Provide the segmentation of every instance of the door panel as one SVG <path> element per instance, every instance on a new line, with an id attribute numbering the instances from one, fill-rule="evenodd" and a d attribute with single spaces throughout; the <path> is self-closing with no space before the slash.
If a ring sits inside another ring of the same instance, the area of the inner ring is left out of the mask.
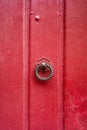
<path id="1" fill-rule="evenodd" d="M 65 130 L 87 130 L 87 1 L 85 0 L 74 0 L 76 1 L 71 0 L 67 0 L 66 3 L 66 34 L 65 53 Z"/>
<path id="2" fill-rule="evenodd" d="M 62 130 L 63 124 L 63 102 L 62 98 L 63 98 L 62 92 L 63 90 L 63 81 L 62 83 L 63 78 L 62 71 L 62 67 L 63 43 L 63 28 L 62 23 L 63 25 L 62 12 L 62 5 L 63 3 L 60 4 L 60 2 L 56 0 L 32 0 L 31 3 L 31 13 L 30 11 L 31 16 L 30 17 L 31 21 L 30 42 L 31 55 L 30 64 L 30 130 Z M 49 62 L 52 64 L 54 73 L 52 78 L 49 81 L 45 82 L 41 82 L 36 79 L 34 72 L 35 68 L 35 64 L 37 64 L 39 59 L 44 57 L 51 61 Z M 40 17 L 39 18 L 37 21 L 36 16 Z"/>
<path id="3" fill-rule="evenodd" d="M 23 58 L 25 54 L 23 56 L 23 49 L 24 51 L 23 44 L 23 2 L 22 0 L 0 0 L 0 42 L 0 130 L 23 130 L 25 124 L 24 123 L 26 118 L 25 117 L 25 97 L 24 95 L 25 91 L 24 86 L 25 88 L 24 81 L 25 83 L 24 72 L 25 74 L 24 69 Z"/>

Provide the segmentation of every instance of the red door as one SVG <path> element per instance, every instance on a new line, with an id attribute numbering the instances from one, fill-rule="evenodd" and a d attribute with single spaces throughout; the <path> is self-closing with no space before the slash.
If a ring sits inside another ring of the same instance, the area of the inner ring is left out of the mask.
<path id="1" fill-rule="evenodd" d="M 87 0 L 69 0 L 65 1 L 61 0 L 30 0 L 5 0 L 1 0 L 0 5 L 0 62 L 0 130 L 87 130 L 87 77 L 87 60 L 86 56 L 87 52 L 87 36 L 86 38 L 87 32 Z"/>
<path id="2" fill-rule="evenodd" d="M 66 13 L 65 17 L 66 21 L 65 38 L 65 65 L 64 69 L 65 73 L 65 80 L 64 84 L 65 86 L 64 92 L 65 116 L 65 129 L 68 130 L 87 130 L 87 35 L 87 1 L 85 0 L 74 0 L 76 1 L 71 0 L 67 0 L 66 3 Z"/>

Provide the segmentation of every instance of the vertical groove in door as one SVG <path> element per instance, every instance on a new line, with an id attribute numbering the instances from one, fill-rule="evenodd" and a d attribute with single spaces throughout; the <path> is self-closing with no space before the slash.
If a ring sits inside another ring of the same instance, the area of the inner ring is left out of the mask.
<path id="1" fill-rule="evenodd" d="M 66 52 L 65 48 L 66 36 L 66 0 L 63 0 L 63 130 L 65 130 L 65 50 Z"/>
<path id="2" fill-rule="evenodd" d="M 59 110 L 58 119 L 58 130 L 64 130 L 64 57 L 65 41 L 65 11 L 64 13 L 65 9 L 65 2 L 64 0 L 60 1 L 62 0 L 57 0 L 57 6 L 58 4 L 57 11 L 57 22 L 58 20 L 57 24 L 57 28 L 58 32 L 57 32 L 58 34 L 56 35 L 60 35 L 58 37 L 58 41 L 56 41 L 60 43 L 59 46 L 56 47 L 59 48 L 58 57 L 60 57 L 58 63 L 58 69 L 59 73 L 58 71 L 59 74 L 58 79 L 59 77 L 58 82 L 58 98 L 60 99 L 58 103 L 58 112 Z M 60 71 L 59 69 L 60 67 Z"/>
<path id="3" fill-rule="evenodd" d="M 29 16 L 28 14 L 29 20 L 29 46 L 28 44 L 29 50 L 29 56 L 28 54 L 29 58 L 29 62 L 28 60 L 29 65 L 28 78 L 28 82 L 29 80 L 28 85 L 28 120 L 29 118 L 28 123 L 28 129 L 30 130 L 30 72 L 31 66 L 30 68 L 31 64 L 31 15 L 30 17 L 31 13 L 31 1 L 33 0 L 28 0 L 29 2 Z"/>
<path id="4" fill-rule="evenodd" d="M 30 116 L 29 109 L 29 105 L 30 101 L 29 103 L 30 93 L 29 95 L 30 91 L 30 83 L 29 79 L 31 78 L 29 78 L 30 74 L 29 76 L 30 66 L 30 35 L 29 37 L 30 31 L 30 22 L 29 18 L 30 6 L 30 1 L 26 0 L 23 0 L 23 130 L 29 130 L 29 114 Z"/>

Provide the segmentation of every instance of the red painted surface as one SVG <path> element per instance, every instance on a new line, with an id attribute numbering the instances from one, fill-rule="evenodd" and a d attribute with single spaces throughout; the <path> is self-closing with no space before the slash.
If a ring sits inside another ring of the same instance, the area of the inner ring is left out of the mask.
<path id="1" fill-rule="evenodd" d="M 23 61 L 25 61 L 24 56 L 26 54 L 23 54 L 24 50 L 23 46 L 24 42 L 23 29 L 24 31 L 23 22 L 23 7 L 24 9 L 23 1 L 21 0 L 13 0 L 15 1 L 9 0 L 1 0 L 0 3 L 0 45 L 0 130 L 23 130 L 24 127 L 25 129 L 25 108 L 26 110 L 25 101 L 25 86 L 24 82 L 25 82 L 24 70 L 24 65 Z"/>
<path id="2" fill-rule="evenodd" d="M 51 0 L 49 1 L 45 0 L 39 1 L 41 0 L 32 0 L 31 3 L 31 12 L 33 12 L 30 17 L 31 19 L 31 23 L 30 42 L 31 55 L 30 64 L 30 130 L 62 130 L 63 124 L 62 120 L 63 114 L 63 106 L 62 102 L 63 97 L 62 92 L 62 77 L 63 79 L 62 72 L 62 26 L 62 15 L 60 16 L 59 17 L 59 13 L 63 14 L 60 12 L 61 8 L 62 8 L 58 0 Z M 39 82 L 36 78 L 34 74 L 34 71 L 35 65 L 40 58 L 42 58 L 45 57 L 49 59 L 52 65 L 54 70 L 54 74 L 53 78 L 46 82 Z M 40 18 L 38 21 L 34 19 L 37 16 L 41 17 Z M 61 28 L 61 33 L 60 30 L 60 26 Z M 60 23 L 61 21 L 61 25 Z M 60 38 L 61 36 L 61 40 Z"/>
<path id="3" fill-rule="evenodd" d="M 31 25 L 30 23 L 31 28 L 30 33 L 30 48 L 31 52 L 30 67 L 30 130 L 62 130 L 63 124 L 62 126 L 63 118 L 63 97 L 62 93 L 63 89 L 62 83 L 63 85 L 62 79 L 63 81 L 62 68 L 62 55 L 63 47 L 62 49 L 63 44 L 62 39 L 62 30 L 63 28 L 62 23 L 63 21 L 62 16 L 62 12 L 60 12 L 60 10 L 62 11 L 62 5 L 60 5 L 59 1 L 55 0 L 46 1 L 42 0 L 32 0 L 31 3 L 31 12 L 33 12 L 30 17 Z M 49 81 L 45 82 L 39 82 L 36 78 L 34 72 L 35 65 L 40 58 L 42 58 L 45 57 L 49 59 L 53 67 L 54 71 L 54 76 Z M 38 20 L 36 20 L 36 16 L 38 16 L 41 18 Z M 58 15 L 60 14 L 61 16 Z M 61 21 L 61 25 L 60 23 Z M 61 33 L 60 31 L 61 29 Z"/>
<path id="4" fill-rule="evenodd" d="M 66 30 L 65 55 L 65 130 L 87 130 L 87 1 L 85 0 L 74 0 L 76 1 L 71 0 L 67 0 L 66 3 Z"/>
<path id="5" fill-rule="evenodd" d="M 14 0 L 16 1 L 6 0 L 8 1 L 1 0 L 0 5 L 0 61 L 0 130 L 87 130 L 87 66 L 87 57 L 86 59 L 87 51 L 87 36 L 86 38 L 87 32 L 87 0 L 69 0 L 65 1 L 55 0 L 30 0 Z M 39 59 L 45 57 L 49 59 L 54 71 L 54 75 L 49 81 L 45 82 L 41 82 L 37 80 L 34 73 L 35 65 Z"/>

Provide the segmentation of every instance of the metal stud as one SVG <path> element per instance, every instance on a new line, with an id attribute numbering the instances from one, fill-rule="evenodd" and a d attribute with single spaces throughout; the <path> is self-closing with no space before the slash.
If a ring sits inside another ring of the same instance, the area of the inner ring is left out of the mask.
<path id="1" fill-rule="evenodd" d="M 40 16 L 38 15 L 36 15 L 35 18 L 36 21 L 39 21 L 40 20 Z"/>

